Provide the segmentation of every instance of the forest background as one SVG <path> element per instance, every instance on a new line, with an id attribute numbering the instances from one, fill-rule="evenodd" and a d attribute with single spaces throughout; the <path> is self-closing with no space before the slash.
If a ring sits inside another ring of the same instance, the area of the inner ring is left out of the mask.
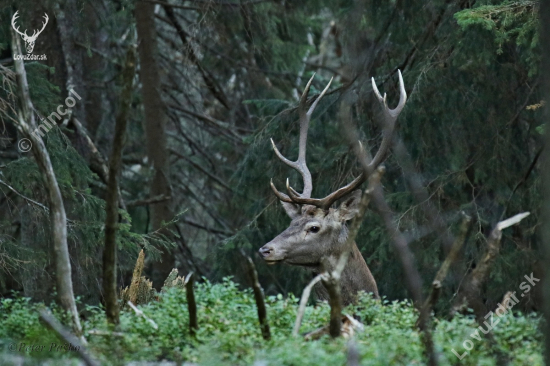
<path id="1" fill-rule="evenodd" d="M 0 3 L 0 63 L 3 75 L 0 160 L 0 294 L 8 297 L 15 291 L 36 301 L 51 302 L 57 293 L 49 212 L 43 206 L 49 197 L 33 155 L 17 147 L 22 135 L 11 121 L 9 71 L 12 66 L 11 18 L 18 10 L 21 29 L 40 29 L 46 12 L 50 19 L 34 46 L 34 54 L 45 54 L 48 60 L 25 63 L 30 94 L 38 115 L 48 117 L 74 89 L 82 99 L 77 101 L 70 116 L 43 136 L 55 171 L 67 215 L 67 234 L 75 295 L 86 305 L 102 302 L 102 256 L 105 237 L 106 162 L 113 146 L 116 117 L 120 111 L 128 50 L 139 44 L 135 75 L 131 77 L 126 137 L 120 176 L 120 226 L 116 237 L 118 254 L 118 288 L 128 286 L 139 250 L 146 249 L 146 272 L 158 289 L 174 266 L 182 275 L 192 271 L 215 283 L 230 275 L 238 283 L 247 284 L 247 271 L 241 250 L 253 258 L 267 295 L 300 293 L 312 275 L 302 269 L 285 266 L 266 266 L 255 253 L 288 225 L 288 219 L 268 186 L 271 177 L 281 188 L 287 175 L 291 182 L 300 182 L 298 175 L 279 161 L 270 146 L 270 137 L 288 157 L 297 156 L 298 129 L 295 105 L 306 81 L 316 72 L 311 92 L 318 93 L 333 76 L 333 85 L 313 116 L 308 143 L 308 164 L 315 182 L 313 196 L 321 196 L 349 182 L 360 170 L 342 132 L 337 113 L 343 92 L 354 93 L 354 117 L 362 140 L 374 149 L 380 142 L 380 130 L 375 120 L 370 77 L 375 77 L 380 89 L 388 92 L 391 107 L 398 99 L 397 69 L 402 72 L 410 99 L 398 122 L 398 131 L 414 164 L 414 169 L 451 233 L 457 233 L 463 214 L 472 218 L 463 247 L 444 284 L 435 312 L 448 310 L 466 275 L 476 267 L 486 247 L 486 238 L 496 223 L 517 213 L 528 211 L 532 214 L 518 225 L 504 232 L 499 253 L 484 284 L 482 301 L 493 309 L 507 291 L 515 289 L 528 273 L 543 278 L 540 235 L 542 202 L 541 171 L 543 93 L 541 88 L 538 1 L 350 1 L 184 1 L 22 1 Z M 388 202 L 398 218 L 398 227 L 406 236 L 427 289 L 445 257 L 443 233 L 432 228 L 396 157 L 388 156 L 383 184 Z M 408 298 L 402 270 L 378 213 L 368 210 L 356 241 L 378 284 L 380 293 L 391 300 Z M 535 288 L 518 306 L 523 312 L 542 310 L 542 287 Z"/>

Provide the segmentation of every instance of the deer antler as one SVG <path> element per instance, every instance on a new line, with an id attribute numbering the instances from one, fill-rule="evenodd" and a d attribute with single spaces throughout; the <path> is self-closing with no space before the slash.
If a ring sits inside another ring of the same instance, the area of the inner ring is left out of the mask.
<path id="1" fill-rule="evenodd" d="M 26 28 L 24 33 L 23 33 L 19 31 L 19 26 L 16 27 L 15 20 L 19 17 L 18 12 L 17 10 L 16 13 L 13 15 L 11 25 L 12 23 L 12 28 L 19 34 L 24 37 L 28 37 L 26 33 Z"/>
<path id="2" fill-rule="evenodd" d="M 49 18 L 47 14 L 45 13 L 44 17 L 45 21 L 43 24 L 42 29 L 39 31 L 34 31 L 32 36 L 31 37 L 31 38 L 36 37 L 44 30 L 49 20 Z"/>
<path id="3" fill-rule="evenodd" d="M 400 93 L 400 97 L 399 102 L 396 108 L 392 110 L 387 105 L 386 94 L 382 97 L 376 85 L 374 78 L 372 78 L 372 84 L 374 92 L 383 110 L 383 123 L 382 132 L 383 138 L 379 149 L 367 167 L 366 172 L 355 178 L 352 182 L 321 199 L 312 198 L 303 194 L 301 195 L 292 188 L 287 180 L 287 186 L 288 196 L 276 190 L 272 182 L 270 185 L 279 199 L 286 202 L 312 205 L 323 209 L 327 209 L 336 201 L 359 187 L 385 159 L 391 143 L 391 140 L 397 119 L 405 105 L 407 97 L 402 76 L 400 70 L 398 70 Z M 301 129 L 300 142 L 300 153 L 302 153 L 302 131 Z M 303 150 L 304 158 L 304 167 L 305 165 L 305 141 Z M 309 89 L 310 80 L 304 93 L 306 94 Z M 314 103 L 313 107 L 319 100 L 326 90 L 321 95 Z M 276 150 L 277 155 L 281 158 L 280 153 Z M 310 181 L 311 177 L 309 171 L 307 171 Z"/>
<path id="4" fill-rule="evenodd" d="M 312 177 L 306 163 L 306 147 L 309 124 L 311 117 L 317 105 L 329 88 L 332 82 L 333 77 L 329 82 L 325 88 L 318 97 L 314 100 L 309 109 L 307 109 L 307 98 L 311 84 L 315 76 L 315 73 L 308 82 L 301 96 L 298 108 L 300 125 L 299 150 L 298 159 L 295 161 L 291 161 L 283 156 L 278 149 L 272 139 L 271 140 L 272 146 L 279 159 L 289 166 L 295 169 L 302 175 L 304 186 L 302 194 L 300 194 L 293 190 L 296 196 L 302 198 L 307 198 L 311 197 L 312 189 Z M 278 191 L 271 180 L 270 184 L 273 191 L 278 198 L 282 201 L 291 203 L 295 202 L 285 194 Z M 288 179 L 287 177 L 287 191 L 289 186 Z"/>

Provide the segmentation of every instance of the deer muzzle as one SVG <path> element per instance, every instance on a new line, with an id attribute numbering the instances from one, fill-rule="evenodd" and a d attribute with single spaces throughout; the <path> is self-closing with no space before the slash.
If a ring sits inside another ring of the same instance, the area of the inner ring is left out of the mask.
<path id="1" fill-rule="evenodd" d="M 267 264 L 275 264 L 275 263 L 283 260 L 284 258 L 284 254 L 281 250 L 277 250 L 277 248 L 270 243 L 268 243 L 259 249 L 259 252 L 262 257 Z"/>

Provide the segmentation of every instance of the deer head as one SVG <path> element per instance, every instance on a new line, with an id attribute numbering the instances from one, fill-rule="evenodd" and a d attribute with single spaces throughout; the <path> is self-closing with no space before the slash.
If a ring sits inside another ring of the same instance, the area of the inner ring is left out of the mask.
<path id="1" fill-rule="evenodd" d="M 330 208 L 326 210 L 312 205 L 301 205 L 293 203 L 281 202 L 287 214 L 292 220 L 288 228 L 270 242 L 260 249 L 260 253 L 268 264 L 274 264 L 278 261 L 293 265 L 306 266 L 318 266 L 324 257 L 331 259 L 338 258 L 343 250 L 347 237 L 346 221 L 350 220 L 357 214 L 361 197 L 361 190 L 355 190 L 347 199 L 342 202 L 338 208 Z"/>
<path id="2" fill-rule="evenodd" d="M 17 33 L 21 35 L 25 43 L 25 46 L 29 54 L 33 52 L 34 45 L 37 38 L 41 33 L 44 29 L 47 24 L 49 19 L 47 14 L 44 15 L 45 22 L 43 22 L 42 28 L 38 31 L 34 30 L 32 35 L 30 36 L 27 35 L 27 29 L 23 32 L 19 32 L 19 27 L 15 23 L 18 16 L 18 11 L 12 16 L 12 21 L 11 23 L 13 28 Z"/>
<path id="3" fill-rule="evenodd" d="M 292 220 L 288 228 L 271 241 L 263 246 L 259 251 L 264 260 L 269 264 L 282 262 L 293 265 L 312 267 L 319 267 L 324 257 L 330 262 L 335 262 L 344 249 L 347 237 L 346 222 L 357 214 L 361 197 L 360 187 L 386 158 L 397 118 L 404 106 L 407 98 L 402 77 L 399 70 L 400 99 L 398 106 L 393 110 L 388 108 L 385 95 L 381 96 L 373 78 L 372 83 L 375 94 L 383 110 L 382 142 L 379 149 L 362 174 L 347 185 L 333 192 L 321 199 L 311 198 L 312 188 L 311 174 L 306 164 L 306 150 L 307 134 L 310 118 L 318 103 L 328 90 L 333 79 L 307 109 L 307 97 L 313 77 L 309 81 L 301 97 L 298 108 L 300 125 L 299 154 L 297 161 L 290 161 L 281 154 L 271 139 L 272 146 L 279 159 L 299 172 L 303 179 L 303 192 L 299 193 L 291 187 L 287 178 L 286 185 L 286 194 L 277 190 L 271 180 L 271 187 L 274 193 L 281 202 L 287 214 Z M 350 260 L 348 266 L 364 266 L 366 271 L 358 268 L 356 272 L 367 273 L 372 278 L 366 264 L 355 245 L 356 260 Z M 330 208 L 339 199 L 343 199 L 338 208 Z M 377 293 L 376 285 L 373 278 L 373 285 L 371 291 Z"/>

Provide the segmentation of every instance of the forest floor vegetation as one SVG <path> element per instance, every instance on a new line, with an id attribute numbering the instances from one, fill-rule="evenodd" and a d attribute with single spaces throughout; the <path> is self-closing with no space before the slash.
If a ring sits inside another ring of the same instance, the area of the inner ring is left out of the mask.
<path id="1" fill-rule="evenodd" d="M 128 308 L 121 312 L 120 325 L 112 334 L 101 306 L 85 306 L 83 326 L 89 350 L 103 365 L 121 365 L 136 361 L 170 361 L 180 364 L 184 362 L 201 365 L 345 365 L 350 341 L 343 338 L 333 340 L 327 335 L 316 341 L 306 341 L 301 337 L 291 337 L 299 300 L 292 295 L 284 298 L 280 295 L 266 297 L 266 303 L 272 339 L 266 342 L 262 338 L 256 312 L 256 304 L 251 290 L 242 290 L 228 277 L 222 283 L 214 284 L 207 281 L 195 285 L 199 329 L 193 338 L 189 333 L 189 319 L 184 289 L 171 288 L 160 294 L 159 299 L 138 307 L 158 326 L 157 330 L 145 317 L 138 317 L 132 309 Z M 360 356 L 360 365 L 423 364 L 422 345 L 419 332 L 415 326 L 417 312 L 409 301 L 373 300 L 370 295 L 362 294 L 357 304 L 346 308 L 345 313 L 354 314 L 365 326 L 363 331 L 355 334 L 353 344 Z M 25 364 L 70 364 L 79 356 L 69 347 L 60 347 L 61 341 L 41 323 L 38 311 L 46 306 L 42 303 L 33 303 L 27 297 L 3 298 L 0 303 L 0 365 L 10 364 L 11 360 L 25 358 Z M 539 330 L 541 319 L 540 315 L 509 312 L 502 317 L 501 324 L 492 331 L 498 347 L 507 354 L 514 365 L 542 365 L 542 334 Z M 496 359 L 488 341 L 484 336 L 461 361 L 452 353 L 452 349 L 462 349 L 462 342 L 479 328 L 473 316 L 459 314 L 450 320 L 435 318 L 434 338 L 441 365 L 495 365 Z M 326 302 L 306 307 L 301 332 L 308 332 L 328 324 L 330 309 Z M 69 319 L 56 305 L 51 305 L 52 313 L 67 325 Z"/>

